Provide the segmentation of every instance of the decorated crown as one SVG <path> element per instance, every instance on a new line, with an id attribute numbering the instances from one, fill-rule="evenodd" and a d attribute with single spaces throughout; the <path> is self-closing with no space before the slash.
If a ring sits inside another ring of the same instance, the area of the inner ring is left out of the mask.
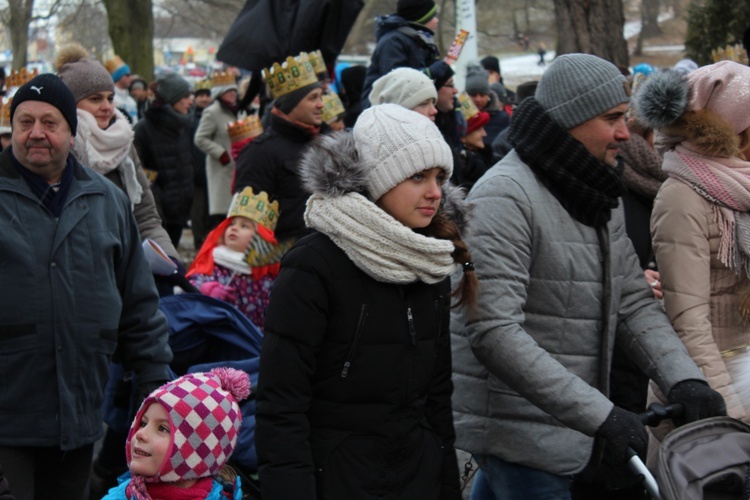
<path id="1" fill-rule="evenodd" d="M 331 92 L 322 96 L 323 103 L 322 116 L 322 120 L 327 123 L 333 122 L 341 115 L 345 113 L 345 109 L 340 98 L 335 92 Z"/>
<path id="2" fill-rule="evenodd" d="M 228 71 L 221 71 L 213 73 L 212 78 L 212 85 L 215 87 L 234 85 L 236 85 L 236 78 L 235 74 Z"/>
<path id="3" fill-rule="evenodd" d="M 104 63 L 105 68 L 111 73 L 109 74 L 114 74 L 118 69 L 126 65 L 124 61 L 119 56 L 115 55 L 112 59 L 109 60 Z"/>
<path id="4" fill-rule="evenodd" d="M 464 117 L 467 121 L 479 113 L 478 109 L 471 99 L 469 95 L 464 91 L 459 94 L 458 98 L 460 106 L 460 110 Z"/>
<path id="5" fill-rule="evenodd" d="M 263 69 L 262 73 L 274 100 L 299 89 L 319 82 L 309 58 L 308 54 L 303 52 L 296 57 L 289 56 L 284 63 L 283 66 L 278 63 L 274 63 L 272 67 Z"/>
<path id="6" fill-rule="evenodd" d="M 227 131 L 231 142 L 235 143 L 249 138 L 253 138 L 259 135 L 264 131 L 260 120 L 257 115 L 248 115 L 245 119 L 227 123 Z"/>
<path id="7" fill-rule="evenodd" d="M 324 74 L 327 78 L 327 70 L 322 54 L 321 50 L 317 50 L 309 53 L 309 59 L 315 73 L 318 74 Z"/>
<path id="8" fill-rule="evenodd" d="M 195 83 L 195 91 L 204 90 L 211 90 L 212 86 L 212 80 L 207 78 L 206 78 Z"/>
<path id="9" fill-rule="evenodd" d="M 6 129 L 10 129 L 11 127 L 10 111 L 12 99 L 7 99 L 6 103 L 4 98 L 3 101 L 0 105 L 0 133 L 7 133 Z"/>
<path id="10" fill-rule="evenodd" d="M 15 87 L 19 87 L 31 80 L 39 74 L 36 68 L 30 71 L 24 67 L 19 71 L 13 70 L 6 80 L 6 87 L 9 88 Z"/>
<path id="11" fill-rule="evenodd" d="M 748 55 L 744 48 L 739 43 L 734 45 L 728 45 L 724 48 L 716 49 L 712 50 L 712 56 L 714 63 L 726 60 L 737 62 L 748 66 Z"/>
<path id="12" fill-rule="evenodd" d="M 239 216 L 245 217 L 258 223 L 273 231 L 278 221 L 279 205 L 277 201 L 269 202 L 268 196 L 266 192 L 261 192 L 255 196 L 251 187 L 247 187 L 242 191 L 235 194 L 227 215 L 228 218 Z"/>

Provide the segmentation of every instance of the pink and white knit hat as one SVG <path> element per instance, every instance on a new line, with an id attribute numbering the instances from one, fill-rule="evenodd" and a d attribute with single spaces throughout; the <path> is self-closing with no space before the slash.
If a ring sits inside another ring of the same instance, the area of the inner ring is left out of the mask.
<path id="1" fill-rule="evenodd" d="M 130 443 L 138 430 L 143 414 L 152 403 L 160 403 L 166 410 L 169 417 L 172 436 L 171 447 L 157 477 L 145 478 L 135 475 L 130 485 L 139 493 L 138 497 L 148 498 L 143 487 L 143 482 L 173 482 L 216 475 L 226 463 L 236 446 L 242 418 L 238 402 L 247 398 L 250 393 L 250 379 L 244 371 L 228 368 L 216 368 L 206 373 L 191 373 L 167 383 L 150 394 L 143 402 L 137 413 L 130 430 L 126 444 L 126 457 L 129 465 L 131 461 Z"/>

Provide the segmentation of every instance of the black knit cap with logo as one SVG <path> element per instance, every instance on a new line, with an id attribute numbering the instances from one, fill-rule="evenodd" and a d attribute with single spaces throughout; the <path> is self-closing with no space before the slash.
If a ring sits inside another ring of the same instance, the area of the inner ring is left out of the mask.
<path id="1" fill-rule="evenodd" d="M 25 101 L 40 101 L 50 104 L 59 110 L 68 124 L 71 132 L 72 136 L 76 136 L 77 126 L 77 120 L 76 101 L 72 92 L 66 84 L 55 75 L 50 73 L 46 73 L 37 76 L 19 88 L 13 96 L 11 105 L 10 114 L 12 124 L 14 114 L 18 106 Z"/>
<path id="2" fill-rule="evenodd" d="M 408 21 L 420 24 L 423 24 L 431 20 L 437 13 L 437 8 L 435 2 L 431 0 L 398 0 L 396 14 Z"/>

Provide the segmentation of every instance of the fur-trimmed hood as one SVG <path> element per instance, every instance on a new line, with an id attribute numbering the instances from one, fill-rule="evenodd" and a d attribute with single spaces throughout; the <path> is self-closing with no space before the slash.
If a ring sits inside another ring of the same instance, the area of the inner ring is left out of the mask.
<path id="1" fill-rule="evenodd" d="M 735 157 L 740 155 L 740 134 L 750 125 L 745 110 L 750 103 L 745 95 L 750 87 L 750 68 L 739 68 L 719 63 L 699 69 L 687 76 L 673 70 L 665 70 L 653 74 L 638 91 L 635 107 L 638 118 L 647 126 L 657 130 L 661 144 L 668 146 L 687 141 L 703 155 L 715 157 Z M 735 112 L 738 106 L 743 113 Z"/>
<path id="2" fill-rule="evenodd" d="M 359 193 L 369 198 L 366 187 L 369 168 L 360 160 L 352 133 L 346 130 L 329 135 L 322 135 L 316 138 L 305 152 L 300 162 L 300 172 L 303 186 L 308 192 L 328 197 L 340 196 L 350 192 Z M 448 182 L 443 187 L 443 197 L 441 203 L 441 208 L 447 217 L 457 224 L 461 231 L 465 231 L 473 205 L 466 201 L 466 191 Z"/>

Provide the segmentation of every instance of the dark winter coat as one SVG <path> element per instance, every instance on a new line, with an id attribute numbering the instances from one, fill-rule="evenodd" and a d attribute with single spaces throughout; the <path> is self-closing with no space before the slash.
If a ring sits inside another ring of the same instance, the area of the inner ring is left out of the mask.
<path id="1" fill-rule="evenodd" d="M 327 236 L 317 232 L 297 242 L 283 260 L 267 314 L 258 388 L 256 442 L 263 499 L 373 499 L 460 498 L 450 401 L 452 391 L 449 331 L 449 280 L 431 286 L 421 282 L 401 286 L 376 281 L 357 267 Z"/>
<path id="2" fill-rule="evenodd" d="M 378 17 L 377 21 L 376 36 L 377 43 L 368 68 L 362 93 L 363 108 L 369 107 L 369 94 L 375 81 L 392 70 L 399 67 L 408 67 L 420 70 L 427 67 L 438 59 L 439 52 L 434 42 L 432 31 L 421 25 L 411 23 L 396 14 Z"/>
<path id="3" fill-rule="evenodd" d="M 473 186 L 485 173 L 489 169 L 489 165 L 482 154 L 478 152 L 465 149 L 460 152 L 454 168 L 454 172 L 451 179 L 451 182 L 464 188 L 468 192 Z"/>
<path id="4" fill-rule="evenodd" d="M 161 216 L 166 223 L 185 224 L 190 216 L 193 196 L 194 164 L 190 116 L 186 115 L 184 119 L 168 106 L 152 106 L 147 109 L 143 120 L 139 121 L 135 128 L 134 142 L 144 169 L 156 172 L 156 178 L 151 186 Z"/>
<path id="5" fill-rule="evenodd" d="M 490 116 L 490 120 L 484 127 L 487 134 L 483 139 L 486 149 L 490 151 L 494 140 L 503 130 L 509 127 L 510 123 L 510 117 L 506 111 L 503 108 L 497 96 L 494 92 L 490 92 L 490 101 L 485 110 Z"/>
<path id="6" fill-rule="evenodd" d="M 116 349 L 127 370 L 134 370 L 139 384 L 166 380 L 169 376 L 168 364 L 171 360 L 166 319 L 158 308 L 158 296 L 126 194 L 111 182 L 74 160 L 72 181 L 60 215 L 54 216 L 33 192 L 14 164 L 9 147 L 0 157 L 0 217 L 2 228 L 0 235 L 0 282 L 4 284 L 0 291 L 0 404 L 0 446 L 59 447 L 65 451 L 95 443 L 102 435 L 102 406 L 110 362 Z"/>
<path id="7" fill-rule="evenodd" d="M 194 183 L 195 186 L 203 187 L 207 187 L 206 170 L 206 153 L 197 147 L 193 141 L 192 147 Z M 196 132 L 201 120 L 203 111 L 202 108 L 195 107 L 192 111 L 194 117 L 192 126 L 190 128 L 190 136 L 194 138 Z"/>
<path id="8" fill-rule="evenodd" d="M 310 132 L 277 115 L 271 114 L 271 127 L 246 146 L 237 158 L 237 169 L 234 189 L 236 193 L 248 186 L 252 187 L 254 192 L 266 191 L 271 200 L 278 200 L 280 213 L 275 232 L 277 239 L 282 240 L 301 237 L 309 232 L 304 223 L 303 217 L 305 206 L 309 193 L 303 189 L 299 174 L 299 161 L 303 151 L 314 137 Z"/>

